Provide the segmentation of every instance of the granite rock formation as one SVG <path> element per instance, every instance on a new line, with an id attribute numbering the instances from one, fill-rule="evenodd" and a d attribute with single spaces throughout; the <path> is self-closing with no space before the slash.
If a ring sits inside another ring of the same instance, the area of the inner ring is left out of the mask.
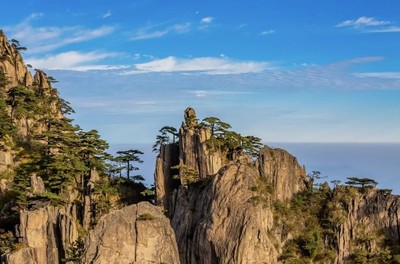
<path id="1" fill-rule="evenodd" d="M 165 216 L 160 208 L 157 208 L 147 202 L 141 202 L 111 213 L 102 218 L 98 223 L 94 229 L 89 232 L 85 241 L 85 251 L 83 259 L 83 263 L 109 263 L 122 264 L 135 263 L 139 264 L 152 263 L 174 263 L 179 264 L 179 256 L 174 232 L 170 226 L 169 221 Z"/>

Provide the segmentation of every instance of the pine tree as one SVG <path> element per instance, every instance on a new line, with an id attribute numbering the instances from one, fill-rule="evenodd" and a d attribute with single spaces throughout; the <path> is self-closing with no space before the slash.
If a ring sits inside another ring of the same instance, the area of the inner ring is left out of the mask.
<path id="1" fill-rule="evenodd" d="M 127 178 L 129 181 L 130 177 L 130 172 L 133 170 L 138 170 L 138 168 L 132 166 L 131 162 L 136 162 L 140 163 L 144 162 L 140 159 L 139 155 L 142 155 L 143 153 L 142 151 L 136 150 L 130 149 L 132 150 L 122 151 L 118 151 L 117 154 L 120 155 L 116 158 L 118 159 L 126 164 L 125 168 L 127 172 Z"/>

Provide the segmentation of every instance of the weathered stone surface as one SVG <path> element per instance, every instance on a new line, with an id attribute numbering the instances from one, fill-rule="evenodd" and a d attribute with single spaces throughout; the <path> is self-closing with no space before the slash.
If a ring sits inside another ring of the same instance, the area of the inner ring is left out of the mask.
<path id="1" fill-rule="evenodd" d="M 163 214 L 160 208 L 158 208 L 146 202 L 142 202 L 138 204 L 129 206 L 117 211 L 115 211 L 101 218 L 93 230 L 89 232 L 85 242 L 85 251 L 83 263 L 113 263 L 117 264 L 134 263 L 179 263 L 179 256 L 174 233 L 167 218 Z"/>
<path id="2" fill-rule="evenodd" d="M 188 185 L 181 181 L 181 186 L 174 191 L 169 204 L 164 204 L 164 208 L 168 211 L 172 225 L 176 233 L 181 263 L 276 263 L 285 240 L 274 224 L 273 213 L 271 209 L 272 201 L 276 199 L 286 201 L 291 198 L 293 194 L 305 188 L 305 171 L 297 162 L 296 158 L 283 150 L 266 147 L 261 152 L 259 161 L 255 162 L 245 154 L 236 156 L 234 161 L 228 161 L 225 154 L 217 151 L 212 153 L 207 148 L 206 142 L 212 135 L 207 128 L 197 125 L 197 119 L 194 109 L 188 108 L 184 113 L 185 120 L 179 132 L 180 145 L 179 154 L 180 163 L 196 170 L 199 174 L 199 183 Z M 170 190 L 166 191 L 168 177 L 165 177 L 165 170 L 170 168 L 170 164 L 158 161 L 173 159 L 165 156 L 173 153 L 160 152 L 157 163 L 156 178 L 161 178 L 164 182 L 160 185 L 156 180 L 156 188 L 159 193 L 172 193 Z M 268 186 L 273 190 L 273 194 L 260 194 L 255 191 L 259 185 Z M 254 201 L 258 199 L 262 199 L 262 204 Z"/>
<path id="3" fill-rule="evenodd" d="M 7 169 L 9 165 L 13 164 L 13 160 L 12 155 L 10 151 L 0 151 L 0 172 L 2 172 L 6 170 Z"/>
<path id="4" fill-rule="evenodd" d="M 156 159 L 155 177 L 156 197 L 156 204 L 160 206 L 169 207 L 170 202 L 170 198 L 174 189 L 177 187 L 176 184 L 177 180 L 173 180 L 173 172 L 172 167 L 179 164 L 179 160 L 178 158 L 179 154 L 179 149 L 177 144 L 170 144 L 166 145 L 161 145 L 159 154 Z"/>
<path id="5" fill-rule="evenodd" d="M 31 193 L 34 194 L 40 194 L 44 192 L 45 192 L 45 188 L 44 183 L 41 177 L 39 177 L 34 174 L 30 176 L 31 184 Z"/>
<path id="6" fill-rule="evenodd" d="M 259 169 L 262 176 L 273 188 L 274 190 L 275 199 L 282 201 L 287 201 L 296 193 L 304 189 L 305 185 L 306 175 L 305 169 L 299 165 L 296 158 L 286 151 L 282 149 L 273 149 L 267 146 L 262 149 L 258 162 L 259 164 Z"/>
<path id="7" fill-rule="evenodd" d="M 252 161 L 243 157 L 240 162 L 232 162 L 221 169 L 217 175 L 209 179 L 209 183 L 203 188 L 198 186 L 181 187 L 176 194 L 171 222 L 176 234 L 182 263 L 189 263 L 193 264 L 200 263 L 276 263 L 278 252 L 271 241 L 268 234 L 273 227 L 273 218 L 270 210 L 263 208 L 263 204 L 253 204 L 252 199 L 256 194 L 250 190 L 250 186 L 256 186 L 259 175 L 256 167 L 251 165 Z"/>
<path id="8" fill-rule="evenodd" d="M 360 246 L 356 241 L 368 240 L 368 238 L 378 238 L 389 239 L 400 245 L 400 196 L 391 195 L 387 195 L 376 189 L 369 189 L 364 193 L 360 193 L 344 204 L 344 222 L 337 225 L 336 233 L 338 253 L 334 264 L 344 264 L 347 257 L 354 252 L 355 249 Z M 373 239 L 365 243 L 367 248 L 370 252 L 375 253 L 381 249 L 381 247 L 379 239 Z"/>
<path id="9" fill-rule="evenodd" d="M 199 178 L 206 178 L 217 173 L 218 171 L 227 161 L 223 154 L 219 151 L 211 152 L 207 149 L 206 142 L 211 136 L 211 132 L 206 127 L 197 127 L 197 117 L 195 112 L 191 107 L 185 110 L 185 122 L 180 129 L 179 134 L 179 146 L 180 144 L 179 157 L 180 163 L 184 164 L 189 167 L 197 171 L 199 175 Z"/>
<path id="10" fill-rule="evenodd" d="M 49 206 L 32 211 L 24 210 L 20 211 L 20 223 L 17 228 L 17 237 L 24 248 L 5 255 L 2 260 L 7 264 L 28 263 L 36 264 L 49 263 L 61 263 L 61 260 L 65 257 L 66 251 L 72 242 L 76 240 L 78 236 L 75 220 L 76 219 L 75 208 L 71 206 L 60 208 L 52 206 Z"/>
<path id="11" fill-rule="evenodd" d="M 7 192 L 9 189 L 11 183 L 10 180 L 4 179 L 0 179 L 0 195 L 1 195 Z M 1 207 L 0 210 L 2 209 Z"/>
<path id="12" fill-rule="evenodd" d="M 32 77 L 29 71 L 26 66 L 25 66 L 21 56 L 15 49 L 11 47 L 6 36 L 5 36 L 3 32 L 0 32 L 0 72 L 5 73 L 9 79 L 10 83 L 5 87 L 8 88 L 21 84 L 28 86 L 32 85 Z"/>

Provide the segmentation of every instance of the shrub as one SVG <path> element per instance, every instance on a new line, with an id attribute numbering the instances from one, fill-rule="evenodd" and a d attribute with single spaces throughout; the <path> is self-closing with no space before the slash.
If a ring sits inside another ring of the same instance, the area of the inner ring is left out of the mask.
<path id="1" fill-rule="evenodd" d="M 151 221 L 156 219 L 156 217 L 149 213 L 145 213 L 138 216 L 136 220 L 139 221 Z"/>

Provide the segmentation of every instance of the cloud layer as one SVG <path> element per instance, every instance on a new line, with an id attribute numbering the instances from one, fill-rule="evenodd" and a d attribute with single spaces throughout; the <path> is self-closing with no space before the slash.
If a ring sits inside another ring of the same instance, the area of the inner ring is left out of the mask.
<path id="1" fill-rule="evenodd" d="M 22 40 L 24 45 L 28 47 L 28 54 L 36 54 L 54 51 L 58 48 L 66 46 L 70 44 L 85 42 L 91 40 L 109 35 L 114 32 L 115 28 L 111 26 L 102 26 L 90 29 L 77 26 L 69 27 L 57 27 L 51 26 L 43 27 L 35 27 L 32 25 L 33 21 L 45 16 L 40 13 L 34 13 L 20 23 L 10 26 L 5 26 L 5 30 L 10 37 L 15 39 Z"/>
<path id="2" fill-rule="evenodd" d="M 398 26 L 388 26 L 390 25 L 394 23 L 395 22 L 384 20 L 379 20 L 373 17 L 370 17 L 362 16 L 358 18 L 357 19 L 347 20 L 341 22 L 336 25 L 336 27 L 350 27 L 356 29 L 361 30 L 368 33 L 381 33 L 400 32 L 400 27 Z"/>
<path id="3" fill-rule="evenodd" d="M 218 74 L 237 74 L 255 72 L 261 72 L 267 69 L 270 64 L 266 62 L 246 61 L 235 61 L 225 57 L 220 58 L 218 57 L 204 57 L 188 59 L 182 59 L 171 56 L 169 57 L 135 65 L 135 70 L 125 72 L 125 74 L 145 73 L 152 72 L 195 72 L 215 75 Z"/>

